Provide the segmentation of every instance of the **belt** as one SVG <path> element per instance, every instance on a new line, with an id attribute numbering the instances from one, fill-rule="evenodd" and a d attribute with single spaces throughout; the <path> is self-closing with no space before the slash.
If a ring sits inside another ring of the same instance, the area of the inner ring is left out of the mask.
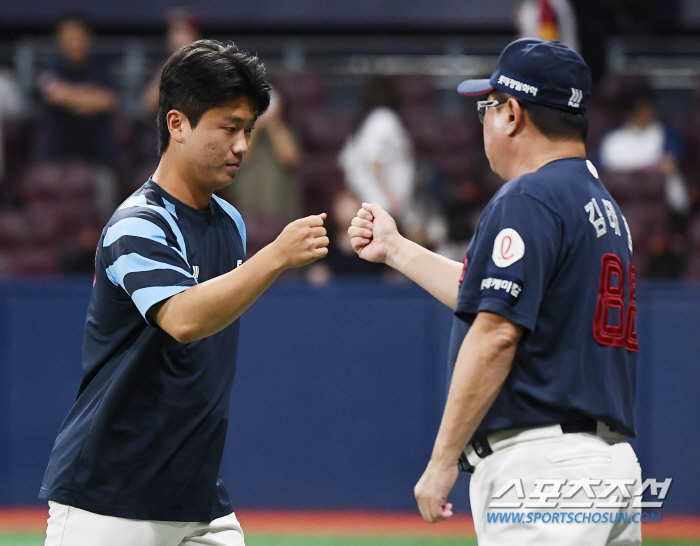
<path id="1" fill-rule="evenodd" d="M 462 453 L 458 462 L 460 470 L 466 473 L 473 473 L 476 466 L 485 458 L 493 453 L 520 442 L 557 437 L 570 433 L 587 433 L 600 437 L 608 443 L 613 444 L 626 441 L 626 437 L 614 430 L 604 423 L 591 418 L 586 418 L 574 422 L 536 427 L 504 430 L 495 432 L 468 444 Z"/>

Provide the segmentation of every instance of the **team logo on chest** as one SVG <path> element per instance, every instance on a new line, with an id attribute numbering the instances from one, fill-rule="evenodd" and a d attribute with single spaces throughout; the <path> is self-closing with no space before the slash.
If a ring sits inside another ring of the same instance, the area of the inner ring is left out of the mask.
<path id="1" fill-rule="evenodd" d="M 196 265 L 193 265 L 192 267 L 193 273 L 192 273 L 195 280 L 198 280 L 199 273 L 200 271 L 200 267 Z"/>
<path id="2" fill-rule="evenodd" d="M 492 254 L 492 258 L 495 265 L 501 268 L 505 268 L 515 263 L 524 256 L 525 248 L 524 242 L 516 230 L 509 228 L 505 228 L 497 236 L 495 240 Z"/>

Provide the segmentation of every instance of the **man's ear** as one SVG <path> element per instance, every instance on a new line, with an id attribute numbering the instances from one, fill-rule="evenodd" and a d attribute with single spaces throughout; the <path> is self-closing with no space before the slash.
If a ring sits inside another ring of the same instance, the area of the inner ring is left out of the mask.
<path id="1" fill-rule="evenodd" d="M 512 136 L 523 127 L 525 120 L 525 111 L 515 98 L 509 98 L 507 103 L 504 105 L 504 109 L 507 116 L 506 121 L 507 136 Z"/>
<path id="2" fill-rule="evenodd" d="M 180 111 L 173 109 L 168 112 L 166 116 L 167 125 L 170 133 L 171 139 L 179 143 L 184 142 L 184 132 L 186 127 L 189 128 L 189 124 L 186 116 Z"/>

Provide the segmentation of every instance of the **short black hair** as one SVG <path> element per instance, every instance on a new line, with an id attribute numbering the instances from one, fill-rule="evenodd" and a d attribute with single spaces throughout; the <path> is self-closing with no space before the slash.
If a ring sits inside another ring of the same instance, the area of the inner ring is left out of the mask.
<path id="1" fill-rule="evenodd" d="M 502 100 L 513 98 L 527 111 L 530 119 L 535 127 L 546 137 L 553 140 L 564 139 L 570 139 L 579 140 L 585 143 L 588 130 L 588 121 L 585 112 L 576 113 L 523 100 L 501 91 L 492 91 L 493 99 Z"/>
<path id="2" fill-rule="evenodd" d="M 271 86 L 266 79 L 266 70 L 264 65 L 257 57 L 239 49 L 236 45 L 230 42 L 225 44 L 214 40 L 198 40 L 180 49 L 169 58 L 162 71 L 159 90 L 159 104 L 157 120 L 158 130 L 158 152 L 160 156 L 167 148 L 171 139 L 167 124 L 167 113 L 175 108 L 185 114 L 192 129 L 196 126 L 205 112 L 220 105 L 224 101 L 246 96 L 252 100 L 256 117 L 265 112 L 269 106 Z"/>

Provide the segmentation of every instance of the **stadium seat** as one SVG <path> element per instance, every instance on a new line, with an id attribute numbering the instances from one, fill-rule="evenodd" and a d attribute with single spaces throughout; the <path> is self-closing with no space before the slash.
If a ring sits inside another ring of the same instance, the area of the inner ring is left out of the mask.
<path id="1" fill-rule="evenodd" d="M 435 87 L 429 76 L 425 75 L 400 75 L 395 77 L 400 98 L 401 103 L 404 108 L 416 106 L 425 106 L 429 107 L 433 105 L 435 101 Z"/>
<path id="2" fill-rule="evenodd" d="M 440 150 L 446 137 L 442 133 L 442 128 L 436 119 L 439 114 L 429 107 L 425 105 L 405 109 L 401 112 L 401 116 L 405 124 L 407 129 L 413 140 L 416 153 L 419 157 L 428 156 L 435 150 Z"/>
<path id="3" fill-rule="evenodd" d="M 324 108 L 311 112 L 306 116 L 302 130 L 303 139 L 307 151 L 312 152 L 326 152 L 336 154 L 340 151 L 346 140 L 352 131 L 352 120 L 350 116 L 333 112 Z"/>
<path id="4" fill-rule="evenodd" d="M 665 210 L 665 179 L 663 175 L 653 171 L 645 170 L 627 172 L 617 171 L 618 172 L 607 171 L 601 174 L 601 179 L 608 190 L 618 203 L 646 203 L 653 204 Z"/>
<path id="5" fill-rule="evenodd" d="M 287 224 L 285 218 L 270 214 L 246 214 L 246 220 L 247 244 L 246 255 L 250 257 L 268 244 L 274 241 Z"/>
<path id="6" fill-rule="evenodd" d="M 0 275 L 12 276 L 41 275 L 43 276 L 57 274 L 57 249 L 52 246 L 27 249 L 7 251 L 0 251 Z"/>
<path id="7" fill-rule="evenodd" d="M 318 72 L 306 71 L 293 73 L 281 74 L 276 77 L 273 82 L 273 87 L 277 89 L 284 98 L 285 115 L 294 127 L 303 126 L 309 113 L 325 105 L 327 91 L 324 79 Z"/>
<path id="8" fill-rule="evenodd" d="M 428 159 L 435 168 L 445 179 L 454 184 L 458 184 L 464 180 L 472 178 L 473 174 L 484 161 L 483 153 L 480 149 L 473 147 L 466 147 L 461 150 L 446 150 L 440 153 L 433 153 Z"/>
<path id="9" fill-rule="evenodd" d="M 30 167 L 24 177 L 21 191 L 26 200 L 45 200 L 83 198 L 88 198 L 94 196 L 97 175 L 94 167 L 88 163 L 76 161 L 77 162 L 47 162 L 34 165 Z"/>
<path id="10" fill-rule="evenodd" d="M 435 152 L 439 153 L 450 150 L 463 152 L 474 149 L 483 154 L 483 143 L 481 125 L 448 117 L 439 112 L 425 106 L 412 107 L 402 110 L 402 118 L 414 142 L 416 151 L 419 156 L 429 156 Z"/>
<path id="11" fill-rule="evenodd" d="M 338 164 L 336 154 L 307 154 L 301 165 L 300 174 L 304 204 L 304 209 L 307 214 L 316 214 L 322 211 L 328 211 L 330 206 L 331 198 L 335 191 L 343 186 L 343 174 Z"/>

